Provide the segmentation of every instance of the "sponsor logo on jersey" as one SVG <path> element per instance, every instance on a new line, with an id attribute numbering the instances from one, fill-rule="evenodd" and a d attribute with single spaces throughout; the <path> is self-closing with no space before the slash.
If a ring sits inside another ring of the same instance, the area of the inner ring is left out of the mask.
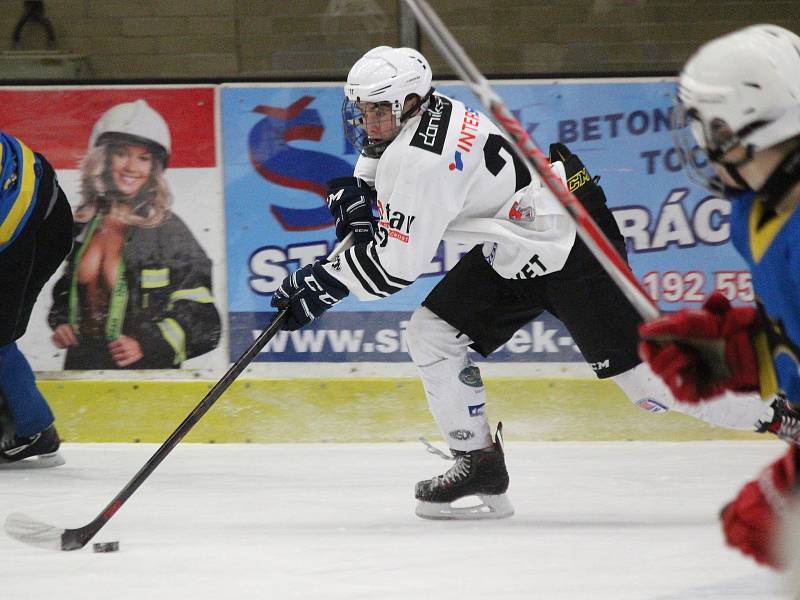
<path id="1" fill-rule="evenodd" d="M 458 140 L 456 144 L 459 150 L 456 150 L 454 154 L 454 161 L 448 166 L 451 171 L 455 170 L 459 171 L 463 171 L 463 158 L 462 153 L 470 153 L 477 136 L 477 131 L 480 124 L 480 114 L 469 107 L 465 107 L 465 113 L 460 128 Z"/>
<path id="2" fill-rule="evenodd" d="M 548 268 L 541 261 L 538 254 L 534 254 L 529 260 L 528 263 L 521 268 L 519 272 L 515 275 L 515 279 L 532 279 L 538 276 L 546 274 Z"/>
<path id="3" fill-rule="evenodd" d="M 452 103 L 439 96 L 434 96 L 434 101 L 431 106 L 422 116 L 419 124 L 411 140 L 410 145 L 441 155 L 443 150 L 452 111 Z"/>
<path id="4" fill-rule="evenodd" d="M 377 205 L 379 213 L 379 217 L 378 226 L 384 231 L 387 238 L 392 238 L 404 243 L 409 242 L 412 225 L 416 218 L 414 215 L 407 215 L 400 211 L 392 210 L 390 202 L 384 205 L 382 201 L 378 200 Z"/>
<path id="5" fill-rule="evenodd" d="M 485 403 L 480 403 L 482 404 L 468 406 L 469 415 L 473 417 L 480 416 L 484 415 Z"/>
<path id="6" fill-rule="evenodd" d="M 451 171 L 454 170 L 463 171 L 463 163 L 462 156 L 460 151 L 455 151 L 454 162 L 450 163 L 449 168 Z"/>
<path id="7" fill-rule="evenodd" d="M 656 413 L 669 412 L 667 407 L 651 398 L 645 398 L 636 402 L 635 404 L 642 409 L 652 413 Z"/>
<path id="8" fill-rule="evenodd" d="M 465 441 L 470 439 L 474 437 L 474 432 L 467 430 L 456 430 L 448 433 L 449 437 L 453 439 L 461 441 Z"/>

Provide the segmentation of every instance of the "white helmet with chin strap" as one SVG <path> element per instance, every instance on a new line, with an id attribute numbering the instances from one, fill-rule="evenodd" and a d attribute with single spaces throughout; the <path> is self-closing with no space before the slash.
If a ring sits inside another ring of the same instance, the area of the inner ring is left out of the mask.
<path id="1" fill-rule="evenodd" d="M 721 182 L 710 166 L 699 158 L 691 136 L 712 161 L 722 164 L 740 184 L 741 178 L 735 168 L 749 161 L 755 152 L 766 149 L 800 134 L 800 37 L 779 26 L 763 24 L 748 27 L 716 39 L 702 46 L 686 63 L 679 79 L 673 126 L 677 143 L 687 164 L 704 185 L 716 192 L 720 191 Z M 736 164 L 721 163 L 722 156 L 739 144 L 745 149 L 745 158 Z"/>
<path id="2" fill-rule="evenodd" d="M 389 104 L 391 108 L 397 133 L 408 118 L 426 105 L 433 90 L 431 86 L 432 78 L 430 67 L 422 55 L 413 49 L 381 46 L 369 51 L 353 65 L 348 75 L 344 89 L 346 97 L 342 109 L 346 137 L 360 153 L 369 157 L 379 157 L 393 139 L 370 140 L 365 130 L 362 109 L 367 104 Z M 419 100 L 414 106 L 404 112 L 403 108 L 406 100 L 411 95 L 417 95 Z"/>

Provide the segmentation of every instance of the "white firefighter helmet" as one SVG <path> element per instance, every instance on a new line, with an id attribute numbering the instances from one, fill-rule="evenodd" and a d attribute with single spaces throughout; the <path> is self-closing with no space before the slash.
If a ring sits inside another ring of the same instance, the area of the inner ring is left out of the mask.
<path id="1" fill-rule="evenodd" d="M 412 49 L 381 46 L 369 51 L 353 65 L 348 75 L 344 89 L 346 98 L 343 108 L 343 117 L 346 136 L 357 149 L 367 156 L 379 156 L 391 140 L 369 141 L 364 130 L 360 105 L 386 103 L 391 105 L 395 126 L 399 129 L 408 117 L 427 102 L 431 93 L 432 74 L 429 65 L 422 55 Z M 419 97 L 420 103 L 407 112 L 403 111 L 405 101 L 412 93 Z M 413 56 L 412 51 L 420 56 Z"/>
<path id="2" fill-rule="evenodd" d="M 800 134 L 800 37 L 780 26 L 762 24 L 751 26 L 713 40 L 700 48 L 687 62 L 680 76 L 678 87 L 679 107 L 688 114 L 691 127 L 698 144 L 715 160 L 738 143 L 742 144 L 750 153 L 767 148 Z"/>
<path id="3" fill-rule="evenodd" d="M 135 101 L 118 104 L 109 109 L 97 120 L 90 135 L 89 144 L 90 150 L 111 136 L 120 136 L 144 143 L 148 145 L 154 145 L 163 153 L 165 164 L 171 153 L 171 138 L 168 125 L 161 115 L 147 104 L 146 100 L 140 99 Z"/>

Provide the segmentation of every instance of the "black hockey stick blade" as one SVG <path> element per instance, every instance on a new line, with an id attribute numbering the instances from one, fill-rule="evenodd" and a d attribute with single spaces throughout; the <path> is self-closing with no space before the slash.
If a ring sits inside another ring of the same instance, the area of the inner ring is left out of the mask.
<path id="1" fill-rule="evenodd" d="M 93 521 L 79 528 L 73 529 L 58 528 L 36 520 L 21 513 L 14 513 L 8 516 L 4 524 L 4 528 L 7 534 L 14 539 L 33 546 L 47 549 L 69 551 L 83 548 L 113 516 L 193 427 L 282 327 L 289 314 L 289 308 L 284 308 L 278 312 L 271 322 L 174 431 Z M 335 247 L 327 259 L 332 260 L 351 245 L 353 236 L 351 232 Z"/>

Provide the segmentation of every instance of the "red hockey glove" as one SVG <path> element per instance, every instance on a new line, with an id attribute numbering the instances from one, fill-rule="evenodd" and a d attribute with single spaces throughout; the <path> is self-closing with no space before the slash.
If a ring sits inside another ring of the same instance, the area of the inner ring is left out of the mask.
<path id="1" fill-rule="evenodd" d="M 791 502 L 791 494 L 796 484 L 796 455 L 797 447 L 791 446 L 785 455 L 762 471 L 757 479 L 746 484 L 740 491 L 736 498 L 722 509 L 721 514 L 722 526 L 727 544 L 754 558 L 758 562 L 776 569 L 782 569 L 785 563 L 778 550 L 778 538 L 781 518 Z"/>
<path id="2" fill-rule="evenodd" d="M 639 348 L 640 355 L 664 381 L 679 401 L 694 403 L 719 395 L 726 390 L 743 391 L 759 390 L 758 366 L 755 349 L 750 337 L 756 318 L 755 308 L 733 308 L 724 296 L 718 292 L 711 295 L 700 310 L 683 310 L 642 324 L 639 329 L 642 339 Z"/>

